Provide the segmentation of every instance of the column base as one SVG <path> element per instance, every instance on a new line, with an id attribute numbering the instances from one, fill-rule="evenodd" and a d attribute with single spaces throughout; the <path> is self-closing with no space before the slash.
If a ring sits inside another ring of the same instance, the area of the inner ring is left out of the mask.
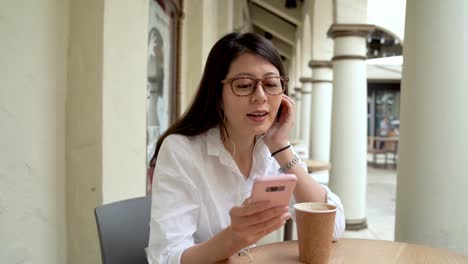
<path id="1" fill-rule="evenodd" d="M 355 220 L 346 220 L 346 225 L 345 230 L 350 231 L 355 231 L 362 230 L 367 228 L 367 219 L 365 218 L 361 219 Z"/>

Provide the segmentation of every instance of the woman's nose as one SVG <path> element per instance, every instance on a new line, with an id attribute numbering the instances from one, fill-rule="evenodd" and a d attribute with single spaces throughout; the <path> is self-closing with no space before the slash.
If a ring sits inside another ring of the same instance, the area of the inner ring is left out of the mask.
<path id="1" fill-rule="evenodd" d="M 251 97 L 251 98 L 253 102 L 264 102 L 267 100 L 267 96 L 264 90 L 263 85 L 261 82 L 257 82 L 256 87 L 255 85 L 254 91 Z"/>

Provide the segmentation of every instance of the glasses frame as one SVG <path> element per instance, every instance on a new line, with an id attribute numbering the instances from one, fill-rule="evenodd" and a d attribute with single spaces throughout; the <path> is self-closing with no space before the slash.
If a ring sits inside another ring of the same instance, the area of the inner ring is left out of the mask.
<path id="1" fill-rule="evenodd" d="M 259 79 L 247 76 L 236 76 L 238 77 L 234 77 L 226 79 L 221 81 L 221 83 L 225 84 L 229 84 L 234 95 L 241 97 L 250 96 L 255 92 L 258 85 L 260 83 L 263 90 L 266 94 L 273 96 L 277 96 L 282 94 L 287 88 L 287 84 L 289 80 L 289 78 L 284 76 L 268 76 L 264 78 Z M 249 79 L 255 82 L 254 88 L 250 94 L 244 95 L 240 95 L 235 92 L 232 83 L 237 80 L 239 80 L 240 79 Z M 264 88 L 263 81 L 269 78 L 279 78 L 283 81 L 284 85 L 280 94 L 271 94 Z"/>

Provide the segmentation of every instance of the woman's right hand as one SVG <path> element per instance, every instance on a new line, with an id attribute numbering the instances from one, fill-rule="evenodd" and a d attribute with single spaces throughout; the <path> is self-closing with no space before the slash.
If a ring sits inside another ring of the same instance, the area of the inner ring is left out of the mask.
<path id="1" fill-rule="evenodd" d="M 288 206 L 282 206 L 272 207 L 268 201 L 264 202 L 251 203 L 249 199 L 247 199 L 242 206 L 237 207 L 233 207 L 230 211 L 231 224 L 228 229 L 230 230 L 234 237 L 236 244 L 241 249 L 256 243 L 259 240 L 266 235 L 274 231 L 284 225 L 285 223 L 291 216 L 288 210 Z"/>

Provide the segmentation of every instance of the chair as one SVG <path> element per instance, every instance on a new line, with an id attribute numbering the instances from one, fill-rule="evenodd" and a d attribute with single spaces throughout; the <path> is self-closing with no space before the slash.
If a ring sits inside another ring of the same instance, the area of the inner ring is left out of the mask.
<path id="1" fill-rule="evenodd" d="M 382 155 L 384 159 L 385 168 L 386 166 L 387 158 L 386 151 L 384 147 L 385 146 L 380 146 L 381 141 L 377 141 L 373 138 L 375 137 L 368 137 L 367 142 L 367 152 L 372 155 L 372 159 L 370 163 L 371 164 L 377 167 L 379 156 Z"/>
<path id="2" fill-rule="evenodd" d="M 148 245 L 150 228 L 149 228 L 151 204 L 151 196 L 147 196 L 125 200 L 103 205 L 98 207 L 94 210 L 97 225 L 101 251 L 102 261 L 103 264 L 148 264 L 146 256 L 145 249 Z"/>
<path id="3" fill-rule="evenodd" d="M 368 137 L 368 153 L 372 155 L 372 160 L 371 164 L 377 167 L 378 163 L 379 155 L 383 156 L 384 167 L 387 168 L 387 164 L 390 164 L 389 161 L 392 161 L 393 166 L 396 167 L 397 165 L 398 140 L 395 141 L 391 140 L 377 140 L 373 137 Z M 393 135 L 390 137 L 394 137 Z"/>

